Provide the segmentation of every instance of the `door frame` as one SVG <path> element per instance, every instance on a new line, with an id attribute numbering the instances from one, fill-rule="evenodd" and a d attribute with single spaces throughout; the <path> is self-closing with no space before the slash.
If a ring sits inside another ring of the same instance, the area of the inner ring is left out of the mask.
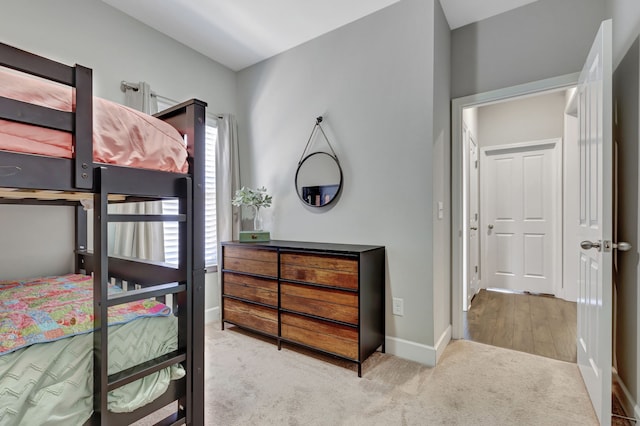
<path id="1" fill-rule="evenodd" d="M 468 228 L 464 222 L 466 203 L 464 199 L 463 166 L 463 149 L 462 120 L 464 108 L 481 106 L 553 90 L 561 90 L 577 85 L 581 73 L 573 73 L 510 87 L 452 99 L 451 119 L 452 127 L 451 174 L 452 207 L 451 212 L 451 250 L 452 316 L 452 339 L 464 339 L 463 313 L 463 288 L 466 284 L 463 272 L 467 262 L 467 255 L 463 249 L 467 247 L 468 235 Z"/>
<path id="2" fill-rule="evenodd" d="M 466 298 L 463 293 L 463 310 L 468 311 L 472 300 L 481 287 L 482 256 L 480 232 L 481 208 L 480 189 L 479 185 L 480 179 L 480 149 L 474 136 L 463 121 L 463 132 L 466 131 L 467 135 L 467 140 L 463 142 L 463 147 L 469 157 L 464 165 L 465 171 L 469 173 L 465 178 L 465 183 L 468 185 L 465 197 L 467 203 L 465 224 L 470 228 L 471 222 L 471 201 L 473 192 L 471 188 L 471 176 L 475 173 L 476 190 L 475 188 L 476 214 L 475 224 L 476 226 L 476 237 L 475 248 L 477 252 L 477 265 L 478 271 L 466 271 L 465 285 L 463 289 L 466 293 Z M 471 228 L 467 229 L 468 235 L 466 247 L 462 250 L 467 254 L 466 263 L 467 268 L 471 267 L 469 254 L 472 247 L 470 243 Z M 476 146 L 475 158 L 475 164 L 473 164 L 471 156 L 471 146 L 472 142 Z M 471 285 L 474 277 L 475 283 Z"/>
<path id="3" fill-rule="evenodd" d="M 563 255 L 562 238 L 563 206 L 563 138 L 552 138 L 539 140 L 498 145 L 485 146 L 480 149 L 481 183 L 487 172 L 486 158 L 489 153 L 496 153 L 502 151 L 516 150 L 529 153 L 547 150 L 551 152 L 553 165 L 553 172 L 551 185 L 555 190 L 552 195 L 554 206 L 552 214 L 554 219 L 552 229 L 552 255 L 556 260 L 550 275 L 550 279 L 552 283 L 552 294 L 557 297 L 562 289 L 562 277 Z M 487 203 L 485 185 L 480 185 L 480 203 L 481 207 L 480 222 L 480 227 L 485 233 L 488 223 Z M 488 239 L 484 238 L 481 244 L 481 269 L 486 273 L 490 270 L 487 258 Z"/>

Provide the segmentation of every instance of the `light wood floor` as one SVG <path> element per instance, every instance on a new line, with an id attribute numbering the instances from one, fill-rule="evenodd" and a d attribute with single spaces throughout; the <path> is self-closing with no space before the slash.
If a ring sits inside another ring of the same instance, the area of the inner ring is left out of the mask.
<path id="1" fill-rule="evenodd" d="M 483 289 L 474 297 L 471 307 L 465 315 L 465 339 L 500 347 L 512 349 L 575 363 L 577 358 L 576 339 L 576 303 L 566 301 L 552 297 L 526 294 L 502 293 Z"/>

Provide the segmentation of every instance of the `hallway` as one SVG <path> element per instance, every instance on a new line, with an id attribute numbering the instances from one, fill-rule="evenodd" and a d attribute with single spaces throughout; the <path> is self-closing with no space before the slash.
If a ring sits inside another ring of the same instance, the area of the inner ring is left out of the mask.
<path id="1" fill-rule="evenodd" d="M 552 297 L 527 294 L 507 293 L 482 289 L 474 298 L 470 310 L 464 314 L 464 339 L 500 347 L 507 348 L 573 363 L 577 363 L 576 342 L 576 303 L 566 301 Z M 626 418 L 629 414 L 624 412 L 620 397 L 623 391 L 614 385 L 612 399 L 612 426 L 632 426 L 636 424 L 634 421 Z"/>
<path id="2" fill-rule="evenodd" d="M 570 302 L 552 297 L 527 294 L 506 293 L 482 289 L 474 298 L 470 310 L 464 314 L 464 337 L 468 340 L 539 355 L 559 360 L 576 363 L 576 303 Z"/>

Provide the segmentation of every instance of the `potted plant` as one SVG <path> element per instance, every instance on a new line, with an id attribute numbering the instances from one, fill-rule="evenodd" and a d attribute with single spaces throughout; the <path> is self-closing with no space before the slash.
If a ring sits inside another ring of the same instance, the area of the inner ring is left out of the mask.
<path id="1" fill-rule="evenodd" d="M 247 206 L 253 208 L 254 212 L 254 231 L 260 231 L 263 227 L 262 218 L 260 213 L 260 209 L 270 207 L 272 202 L 272 196 L 267 194 L 267 190 L 264 186 L 256 189 L 252 189 L 244 186 L 241 189 L 236 191 L 234 197 L 231 202 L 233 206 Z"/>

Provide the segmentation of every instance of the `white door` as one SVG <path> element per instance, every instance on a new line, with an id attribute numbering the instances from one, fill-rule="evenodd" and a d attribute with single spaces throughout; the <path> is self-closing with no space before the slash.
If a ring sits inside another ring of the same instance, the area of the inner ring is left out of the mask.
<path id="1" fill-rule="evenodd" d="M 468 276 L 467 302 L 467 306 L 470 306 L 471 300 L 478 290 L 479 286 L 478 284 L 480 271 L 479 252 L 479 198 L 478 175 L 478 150 L 477 145 L 472 135 L 468 132 L 469 138 L 469 235 Z"/>
<path id="2" fill-rule="evenodd" d="M 483 286 L 536 293 L 554 294 L 554 285 L 559 278 L 559 221 L 560 213 L 559 166 L 560 138 L 544 141 L 483 148 L 481 157 L 483 226 L 482 235 L 485 240 L 483 255 Z"/>
<path id="3" fill-rule="evenodd" d="M 577 306 L 577 329 L 578 365 L 601 425 L 609 425 L 611 420 L 612 316 L 612 251 L 611 247 L 612 231 L 612 52 L 611 20 L 607 20 L 601 26 L 580 77 L 578 89 L 578 105 L 580 168 L 580 215 L 577 230 L 582 247 L 575 247 L 579 254 L 576 258 L 580 265 L 578 282 L 579 290 Z"/>

